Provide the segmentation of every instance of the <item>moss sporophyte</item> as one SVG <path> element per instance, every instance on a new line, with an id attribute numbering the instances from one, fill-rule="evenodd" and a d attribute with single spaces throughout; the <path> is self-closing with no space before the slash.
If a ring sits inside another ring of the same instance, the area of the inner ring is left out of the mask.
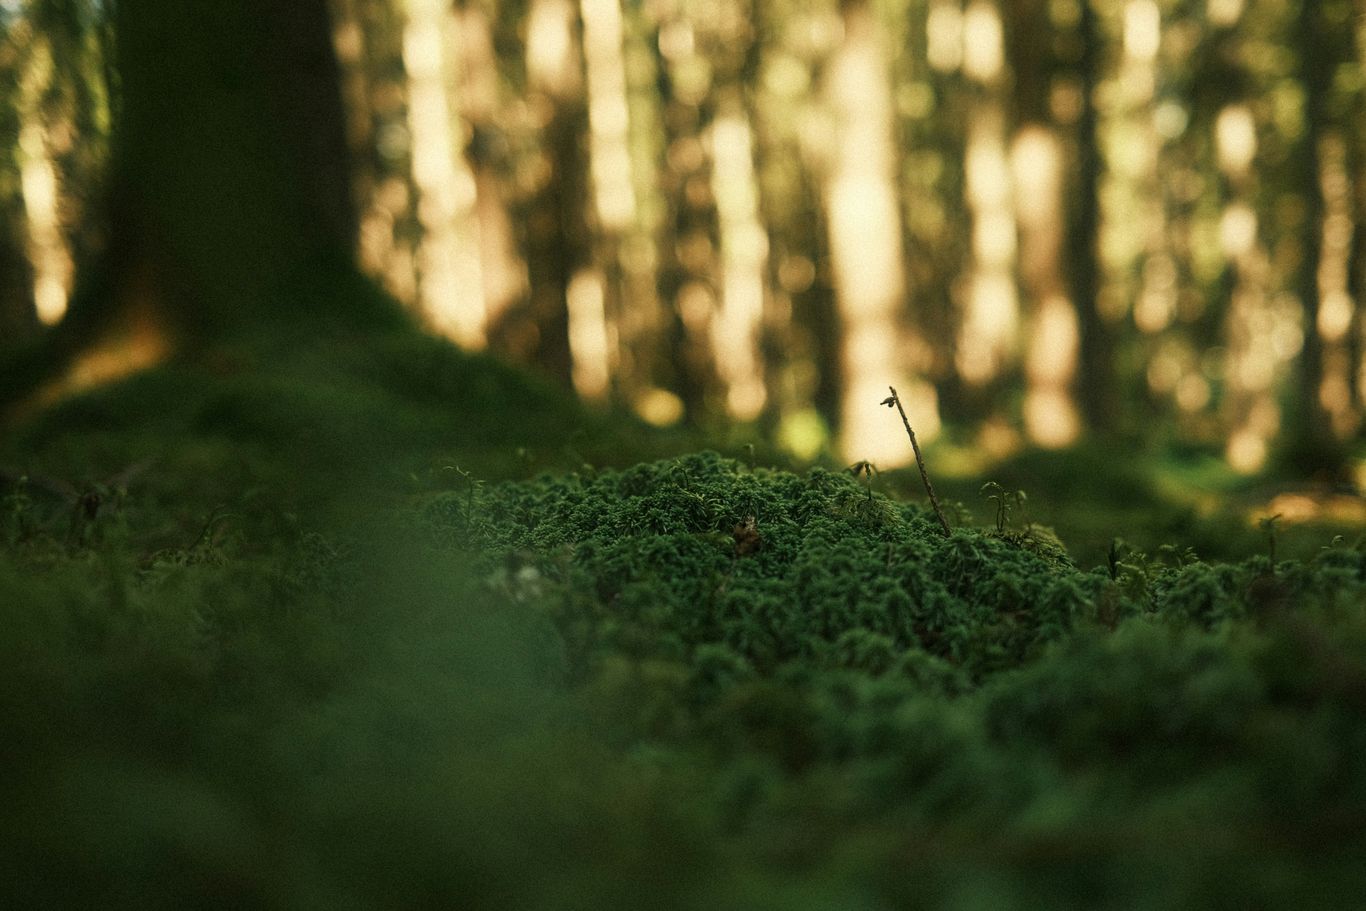
<path id="1" fill-rule="evenodd" d="M 899 413 L 911 444 L 920 474 L 929 499 L 940 526 L 946 536 L 951 534 L 951 530 L 943 511 L 936 496 L 926 468 L 924 459 L 915 435 L 900 399 L 894 387 L 889 386 L 890 396 L 882 401 L 882 405 L 889 407 L 895 407 Z"/>

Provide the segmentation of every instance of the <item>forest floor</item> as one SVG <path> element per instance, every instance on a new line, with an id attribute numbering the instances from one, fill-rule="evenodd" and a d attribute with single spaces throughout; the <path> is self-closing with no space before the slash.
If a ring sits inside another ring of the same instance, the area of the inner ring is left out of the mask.
<path id="1" fill-rule="evenodd" d="M 1343 907 L 1366 885 L 1366 550 L 1359 496 L 1231 477 L 1209 459 L 1111 455 L 1100 449 L 1025 454 L 984 471 L 950 472 L 947 449 L 927 453 L 955 530 L 944 536 L 925 505 L 914 470 L 855 476 L 841 466 L 790 466 L 774 453 L 716 455 L 705 440 L 589 413 L 535 380 L 428 339 L 406 337 L 234 350 L 163 366 L 26 416 L 0 442 L 0 695 L 0 902 L 9 907 L 545 908 L 1014 908 Z"/>

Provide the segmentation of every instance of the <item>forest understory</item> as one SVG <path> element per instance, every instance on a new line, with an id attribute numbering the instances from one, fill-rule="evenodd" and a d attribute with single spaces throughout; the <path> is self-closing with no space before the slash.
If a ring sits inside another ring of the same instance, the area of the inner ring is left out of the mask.
<path id="1" fill-rule="evenodd" d="M 0 443 L 0 805 L 0 895 L 6 907 L 521 908 L 1013 908 L 1344 907 L 1366 886 L 1366 556 L 1359 517 L 1272 520 L 1270 488 L 1223 475 L 1188 454 L 1123 456 L 1100 447 L 1019 457 L 973 478 L 948 445 L 926 451 L 952 530 L 941 530 L 912 471 L 880 474 L 835 464 L 791 465 L 772 450 L 645 428 L 628 417 L 587 413 L 564 394 L 495 362 L 412 333 L 298 348 L 236 347 L 166 364 L 14 421 Z M 1300 490 L 1303 501 L 1332 503 L 1330 493 Z"/>

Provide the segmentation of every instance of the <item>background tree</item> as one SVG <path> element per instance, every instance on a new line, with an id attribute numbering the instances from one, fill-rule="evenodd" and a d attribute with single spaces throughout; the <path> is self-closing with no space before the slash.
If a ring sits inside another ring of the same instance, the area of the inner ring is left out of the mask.
<path id="1" fill-rule="evenodd" d="M 1100 305 L 1101 271 L 1098 246 L 1101 220 L 1099 191 L 1102 163 L 1099 147 L 1099 120 L 1096 105 L 1101 78 L 1102 43 L 1098 19 L 1092 0 L 1080 0 L 1074 35 L 1068 43 L 1077 99 L 1072 168 L 1074 180 L 1068 195 L 1070 201 L 1066 238 L 1067 264 L 1071 297 L 1077 309 L 1081 360 L 1077 385 L 1078 398 L 1089 429 L 1102 433 L 1115 428 L 1119 412 L 1114 377 L 1114 345 Z"/>
<path id="2" fill-rule="evenodd" d="M 3 8 L 7 157 L 0 169 L 0 314 L 8 341 L 40 339 L 0 366 L 8 396 L 114 325 L 139 338 L 206 339 L 268 326 L 355 325 L 396 312 L 357 277 L 354 259 L 428 327 L 551 375 L 591 399 L 628 407 L 649 420 L 763 433 L 798 451 L 876 452 L 879 423 L 850 421 L 867 375 L 902 371 L 925 439 L 941 414 L 951 436 L 998 458 L 1029 444 L 1052 447 L 1149 427 L 1148 439 L 1220 452 L 1238 472 L 1257 472 L 1279 448 L 1282 466 L 1342 478 L 1360 441 L 1363 405 L 1364 169 L 1361 0 L 1022 0 L 919 0 L 907 4 L 753 0 L 517 0 L 328 0 L 275 10 L 259 0 L 207 17 L 155 1 L 36 0 Z M 54 331 L 39 331 L 58 317 L 73 293 L 72 315 Z"/>
<path id="3" fill-rule="evenodd" d="M 280 4 L 259 0 L 214 7 L 149 0 L 122 0 L 113 10 L 119 102 L 103 199 L 106 240 L 98 256 L 84 261 L 71 315 L 37 355 L 18 360 L 7 379 L 11 395 L 106 330 L 149 322 L 184 341 L 205 341 L 275 327 L 339 328 L 390 323 L 397 311 L 365 282 L 353 265 L 357 225 L 338 72 L 325 0 Z"/>
<path id="4" fill-rule="evenodd" d="M 1339 478 L 1347 472 L 1342 429 L 1335 427 L 1333 408 L 1355 410 L 1339 401 L 1350 397 L 1349 384 L 1340 381 L 1340 390 L 1329 377 L 1340 366 L 1330 363 L 1337 352 L 1332 350 L 1351 322 L 1337 318 L 1335 301 L 1324 297 L 1330 248 L 1342 234 L 1327 220 L 1330 204 L 1327 189 L 1333 178 L 1326 167 L 1333 156 L 1328 144 L 1340 145 L 1351 105 L 1344 105 L 1334 89 L 1339 69 L 1352 65 L 1353 37 L 1351 4 L 1344 2 L 1313 3 L 1302 0 L 1296 16 L 1294 37 L 1298 63 L 1297 77 L 1303 94 L 1302 124 L 1291 159 L 1292 180 L 1300 200 L 1297 261 L 1293 272 L 1293 286 L 1303 312 L 1303 344 L 1295 375 L 1297 406 L 1288 410 L 1283 454 L 1297 469 Z M 1333 194 L 1344 197 L 1348 194 L 1339 188 Z"/>

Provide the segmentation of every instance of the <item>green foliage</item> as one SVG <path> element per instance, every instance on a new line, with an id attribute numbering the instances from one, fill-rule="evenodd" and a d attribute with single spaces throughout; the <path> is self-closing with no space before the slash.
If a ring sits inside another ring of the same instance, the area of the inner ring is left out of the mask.
<path id="1" fill-rule="evenodd" d="M 1052 905 L 1087 907 L 1099 888 L 1119 906 L 1194 906 L 1228 892 L 1286 902 L 1285 871 L 1310 869 L 1339 885 L 1361 879 L 1342 854 L 1305 855 L 1314 827 L 1331 824 L 1343 806 L 1366 811 L 1366 780 L 1347 759 L 1366 742 L 1366 554 L 1338 545 L 1306 563 L 1209 565 L 1171 547 L 1151 557 L 1117 542 L 1109 569 L 1080 573 L 1045 531 L 958 531 L 945 540 L 924 511 L 873 495 L 850 474 L 813 470 L 804 477 L 747 467 L 709 453 L 610 471 L 485 486 L 474 503 L 458 489 L 428 501 L 422 512 L 438 540 L 480 550 L 479 569 L 551 618 L 566 646 L 566 682 L 598 709 L 596 730 L 623 750 L 649 749 L 653 763 L 707 769 L 706 807 L 764 863 L 835 864 L 900 900 L 949 905 L 968 881 L 991 881 L 997 906 L 1027 906 L 1043 890 Z M 928 842 L 937 853 L 911 861 L 915 891 L 877 874 Z M 741 554 L 740 540 L 748 516 L 763 546 Z M 1235 885 L 1227 877 L 1252 857 L 1261 872 Z M 1296 778 L 1293 798 L 1276 790 L 1285 778 Z M 1208 868 L 1186 863 L 1189 850 L 1210 860 Z M 1246 833 L 1276 832 L 1269 844 Z"/>
<path id="2" fill-rule="evenodd" d="M 1064 552 L 1042 558 L 1030 539 L 964 531 L 945 538 L 921 508 L 892 503 L 845 474 L 814 469 L 804 477 L 762 469 L 751 471 L 737 462 L 706 453 L 614 471 L 487 486 L 474 500 L 465 489 L 438 496 L 425 509 L 434 530 L 463 546 L 480 549 L 490 567 L 514 560 L 544 580 L 545 597 L 583 662 L 601 650 L 684 659 L 702 645 L 723 645 L 765 674 L 789 662 L 887 669 L 901 652 L 914 648 L 952 663 L 974 679 L 1025 660 L 1072 627 L 1099 581 L 1068 570 Z"/>
<path id="3" fill-rule="evenodd" d="M 643 456 L 660 443 L 623 428 L 595 426 L 522 380 L 394 339 L 342 368 L 321 351 L 299 351 L 275 380 L 246 355 L 210 376 L 183 363 L 61 407 L 9 436 L 0 495 L 0 653 L 0 901 L 18 907 L 100 906 L 635 908 L 646 893 L 661 907 L 1097 907 L 1289 906 L 1326 908 L 1364 888 L 1366 705 L 1366 552 L 1339 540 L 1307 559 L 1269 560 L 1254 532 L 1247 560 L 1211 564 L 1176 546 L 1146 551 L 1113 539 L 1103 566 L 1079 570 L 1053 533 L 1019 516 L 943 535 L 929 511 L 874 491 L 869 470 L 787 473 L 704 453 L 610 469 L 584 463 Z"/>
<path id="4" fill-rule="evenodd" d="M 374 526 L 352 543 L 306 534 L 258 553 L 237 547 L 215 559 L 190 551 L 160 554 L 138 567 L 119 551 L 74 553 L 59 567 L 41 570 L 0 559 L 0 726 L 8 746 L 0 759 L 0 799 L 8 819 L 0 838 L 1 893 L 8 907 L 74 907 L 98 900 L 116 907 L 409 907 L 443 895 L 470 907 L 559 908 L 566 890 L 586 906 L 624 906 L 631 897 L 607 865 L 633 883 L 667 879 L 666 857 L 700 869 L 719 863 L 680 808 L 654 812 L 627 791 L 640 787 L 584 736 L 578 710 L 545 680 L 560 661 L 558 641 L 541 614 L 494 595 L 465 569 L 465 560 L 426 549 L 401 528 Z"/>

